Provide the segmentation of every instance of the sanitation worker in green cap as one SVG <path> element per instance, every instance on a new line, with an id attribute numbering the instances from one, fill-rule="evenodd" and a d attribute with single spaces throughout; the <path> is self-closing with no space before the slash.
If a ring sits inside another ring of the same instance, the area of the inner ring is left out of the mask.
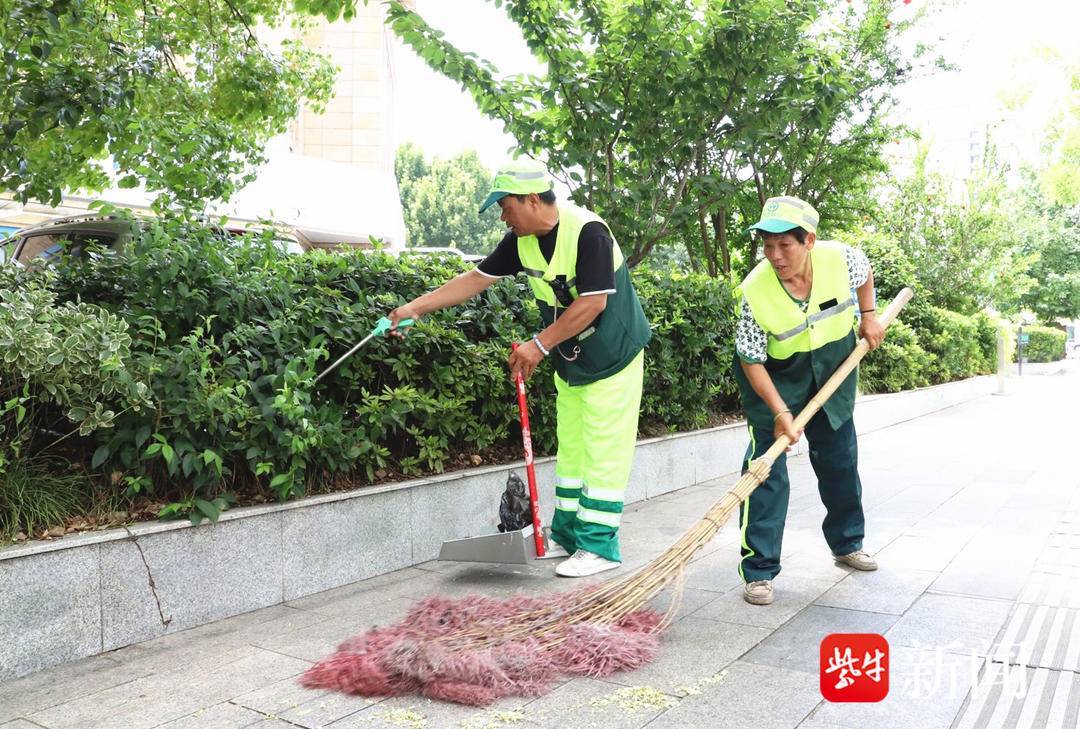
<path id="1" fill-rule="evenodd" d="M 736 328 L 735 372 L 750 433 L 743 472 L 782 435 L 786 433 L 794 444 L 803 433 L 792 426 L 794 418 L 857 345 L 856 330 L 874 350 L 885 336 L 875 310 L 873 276 L 867 256 L 857 249 L 817 240 L 818 212 L 808 203 L 795 197 L 776 197 L 766 200 L 760 219 L 749 231 L 761 236 L 765 259 L 756 265 L 739 287 L 739 317 Z M 828 512 L 822 525 L 826 541 L 837 561 L 857 570 L 877 570 L 876 561 L 863 550 L 865 522 L 862 506 L 853 412 L 857 375 L 854 371 L 806 427 L 810 461 L 818 480 L 819 494 Z M 744 581 L 744 599 L 753 605 L 773 603 L 773 580 L 780 571 L 781 546 L 789 499 L 789 483 L 784 454 L 775 461 L 767 478 L 742 505 L 740 574 Z"/>
<path id="2" fill-rule="evenodd" d="M 392 324 L 463 302 L 490 287 L 497 279 L 525 273 L 542 315 L 543 328 L 517 347 L 508 362 L 511 372 L 528 378 L 545 357 L 554 363 L 557 398 L 557 432 L 556 499 L 551 534 L 558 546 L 547 554 L 569 558 L 557 565 L 556 574 L 565 577 L 583 577 L 619 567 L 621 561 L 618 534 L 625 492 L 633 458 L 643 380 L 643 350 L 652 334 L 631 280 L 626 261 L 608 225 L 594 213 L 571 204 L 556 201 L 551 178 L 542 163 L 520 158 L 499 170 L 480 212 L 497 203 L 508 231 L 493 252 L 474 269 L 389 313 Z"/>

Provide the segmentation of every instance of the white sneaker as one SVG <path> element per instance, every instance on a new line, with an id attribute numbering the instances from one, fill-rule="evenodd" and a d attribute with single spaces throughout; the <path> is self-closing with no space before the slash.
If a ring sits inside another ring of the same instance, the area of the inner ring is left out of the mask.
<path id="1" fill-rule="evenodd" d="M 878 569 L 878 565 L 873 557 L 863 550 L 858 550 L 845 555 L 833 555 L 836 561 L 860 571 L 873 571 Z"/>
<path id="2" fill-rule="evenodd" d="M 593 553 L 578 549 L 571 557 L 557 566 L 555 571 L 558 576 L 567 577 L 579 577 L 590 576 L 608 570 L 618 568 L 621 563 L 609 560 Z"/>
<path id="3" fill-rule="evenodd" d="M 757 580 L 745 584 L 743 594 L 745 601 L 754 605 L 771 605 L 775 597 L 771 580 Z"/>
<path id="4" fill-rule="evenodd" d="M 545 553 L 543 557 L 536 557 L 539 559 L 552 559 L 569 557 L 570 555 L 566 549 L 554 541 L 549 541 L 545 543 Z"/>

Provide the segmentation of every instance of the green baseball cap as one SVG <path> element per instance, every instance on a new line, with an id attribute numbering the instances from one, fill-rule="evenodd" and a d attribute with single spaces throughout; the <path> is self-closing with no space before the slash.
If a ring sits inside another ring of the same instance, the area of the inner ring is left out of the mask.
<path id="1" fill-rule="evenodd" d="M 783 196 L 768 198 L 763 207 L 760 220 L 747 231 L 759 230 L 770 233 L 782 233 L 797 227 L 804 229 L 809 233 L 815 233 L 819 220 L 819 216 L 816 210 L 808 203 L 795 197 Z"/>
<path id="2" fill-rule="evenodd" d="M 480 214 L 499 200 L 509 194 L 543 193 L 553 189 L 554 185 L 546 168 L 542 163 L 528 158 L 520 158 L 505 165 L 498 171 L 491 185 L 491 191 L 480 208 Z"/>

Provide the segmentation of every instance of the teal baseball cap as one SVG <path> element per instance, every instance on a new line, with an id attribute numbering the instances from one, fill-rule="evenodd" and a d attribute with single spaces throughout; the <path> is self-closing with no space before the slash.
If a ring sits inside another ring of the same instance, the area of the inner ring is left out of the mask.
<path id="1" fill-rule="evenodd" d="M 768 198 L 763 207 L 760 220 L 749 228 L 748 232 L 758 230 L 770 233 L 782 233 L 797 227 L 804 229 L 809 233 L 815 233 L 819 220 L 819 214 L 810 204 L 798 198 L 789 196 L 781 196 Z"/>
<path id="2" fill-rule="evenodd" d="M 492 183 L 490 191 L 479 211 L 481 213 L 502 198 L 509 194 L 543 193 L 553 189 L 554 184 L 545 166 L 540 162 L 526 158 L 520 158 L 505 165 L 498 171 Z"/>

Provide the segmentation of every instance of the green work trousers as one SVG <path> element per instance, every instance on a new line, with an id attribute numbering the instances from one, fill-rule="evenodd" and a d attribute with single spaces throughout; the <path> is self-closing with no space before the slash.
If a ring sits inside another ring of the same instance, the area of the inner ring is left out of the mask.
<path id="1" fill-rule="evenodd" d="M 865 528 L 865 521 L 861 501 L 861 484 L 857 468 L 857 441 L 852 417 L 834 431 L 823 411 L 819 412 L 807 425 L 804 434 L 809 444 L 810 461 L 818 481 L 818 491 L 827 511 L 822 527 L 826 541 L 834 555 L 844 555 L 862 548 Z M 745 582 L 774 579 L 781 569 L 780 559 L 790 491 L 785 454 L 781 454 L 773 464 L 768 479 L 756 488 L 742 505 L 740 514 L 741 546 L 740 574 Z M 753 460 L 764 454 L 774 441 L 773 431 L 750 426 L 750 443 L 743 464 L 744 474 Z"/>

